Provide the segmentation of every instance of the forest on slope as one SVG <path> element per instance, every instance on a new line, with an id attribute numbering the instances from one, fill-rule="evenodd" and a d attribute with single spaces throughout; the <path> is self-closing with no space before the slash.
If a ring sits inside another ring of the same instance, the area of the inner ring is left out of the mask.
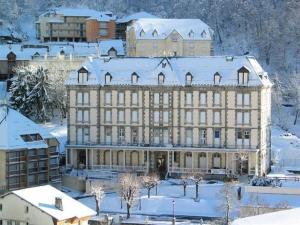
<path id="1" fill-rule="evenodd" d="M 28 36 L 34 37 L 33 31 L 34 23 L 39 14 L 50 8 L 59 6 L 86 7 L 98 10 L 109 10 L 120 17 L 138 11 L 146 11 L 160 17 L 169 18 L 199 18 L 211 26 L 215 33 L 214 41 L 215 43 L 215 55 L 225 54 L 230 55 L 242 55 L 247 54 L 255 56 L 269 73 L 273 75 L 278 73 L 279 77 L 298 74 L 300 69 L 300 0 L 74 0 L 70 1 L 66 0 L 0 0 L 0 18 L 16 30 Z"/>

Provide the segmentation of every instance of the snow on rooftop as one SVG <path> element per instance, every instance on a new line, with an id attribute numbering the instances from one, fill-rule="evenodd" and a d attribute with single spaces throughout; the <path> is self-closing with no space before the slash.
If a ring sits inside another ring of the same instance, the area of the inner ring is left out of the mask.
<path id="1" fill-rule="evenodd" d="M 18 196 L 38 208 L 52 217 L 60 221 L 63 220 L 73 218 L 82 218 L 96 215 L 96 212 L 79 202 L 53 187 L 49 185 L 44 185 L 46 186 L 41 186 L 37 187 L 22 189 L 23 190 L 12 191 L 12 193 Z M 57 209 L 55 206 L 55 198 L 57 197 L 62 198 L 63 210 Z"/>
<path id="2" fill-rule="evenodd" d="M 186 40 L 212 40 L 213 31 L 209 26 L 199 19 L 171 19 L 149 18 L 144 18 L 136 20 L 133 24 L 127 27 L 127 30 L 134 29 L 135 31 L 136 39 L 164 39 L 168 37 L 174 31 L 178 32 L 181 37 Z"/>
<path id="3" fill-rule="evenodd" d="M 130 15 L 126 16 L 123 17 L 117 20 L 118 23 L 127 23 L 131 21 L 143 18 L 159 18 L 156 16 L 151 14 L 144 11 L 139 12 L 135 13 L 134 13 Z"/>
<path id="4" fill-rule="evenodd" d="M 121 55 L 124 56 L 125 54 L 124 50 L 123 41 L 121 40 L 102 40 L 104 41 L 100 41 L 99 44 L 101 55 L 108 55 L 110 49 L 114 48 L 117 52 L 117 55 Z"/>
<path id="5" fill-rule="evenodd" d="M 296 208 L 292 209 L 286 210 L 270 213 L 254 216 L 238 219 L 233 222 L 232 225 L 298 225 L 300 220 L 300 208 Z"/>
<path id="6" fill-rule="evenodd" d="M 48 148 L 47 142 L 43 139 L 53 138 L 53 136 L 45 129 L 40 126 L 21 114 L 15 110 L 5 105 L 0 105 L 0 150 L 10 150 L 21 149 L 26 148 L 24 149 L 41 148 Z M 26 142 L 22 139 L 21 135 L 25 135 L 27 134 L 39 134 L 43 140 L 38 141 Z"/>
<path id="7" fill-rule="evenodd" d="M 233 61 L 229 61 L 223 56 L 204 56 L 202 57 L 183 57 L 163 58 L 159 57 L 155 58 L 137 57 L 113 58 L 93 58 L 87 61 L 83 64 L 89 72 L 89 78 L 86 84 L 89 85 L 105 85 L 105 76 L 108 72 L 112 76 L 111 85 L 131 85 L 131 75 L 135 72 L 139 77 L 137 85 L 157 85 L 158 79 L 158 74 L 163 73 L 165 77 L 164 85 L 185 85 L 185 77 L 188 72 L 193 75 L 192 85 L 214 85 L 214 75 L 217 71 L 221 76 L 221 80 L 219 85 L 237 85 L 237 71 L 244 66 L 250 69 L 248 86 L 254 86 L 271 85 L 270 79 L 261 79 L 252 65 L 253 60 L 249 61 L 249 56 L 234 57 Z M 78 84 L 77 73 L 78 72 L 74 71 L 66 82 L 67 85 L 74 85 Z"/>

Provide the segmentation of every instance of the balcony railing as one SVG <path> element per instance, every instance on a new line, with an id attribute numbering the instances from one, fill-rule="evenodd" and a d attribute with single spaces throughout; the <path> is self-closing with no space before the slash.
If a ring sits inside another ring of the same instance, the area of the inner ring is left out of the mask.
<path id="1" fill-rule="evenodd" d="M 95 165 L 93 166 L 89 166 L 89 169 L 96 170 L 108 170 L 125 171 L 123 172 L 130 171 L 140 171 L 142 172 L 146 170 L 148 168 L 145 166 L 128 166 L 124 165 L 126 166 L 120 165 Z"/>

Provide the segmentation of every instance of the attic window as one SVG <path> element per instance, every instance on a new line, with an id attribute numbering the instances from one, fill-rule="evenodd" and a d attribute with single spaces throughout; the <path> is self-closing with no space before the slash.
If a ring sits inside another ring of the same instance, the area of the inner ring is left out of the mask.
<path id="1" fill-rule="evenodd" d="M 162 73 L 161 72 L 158 76 L 158 84 L 163 84 L 165 80 L 165 75 Z"/>
<path id="2" fill-rule="evenodd" d="M 110 73 L 106 73 L 105 76 L 105 84 L 110 84 L 112 79 L 112 77 Z"/>
<path id="3" fill-rule="evenodd" d="M 159 36 L 158 35 L 158 33 L 156 29 L 152 32 L 152 36 L 155 37 Z"/>
<path id="4" fill-rule="evenodd" d="M 207 34 L 205 30 L 203 30 L 201 34 L 202 39 L 203 38 L 206 38 Z"/>
<path id="5" fill-rule="evenodd" d="M 243 67 L 238 70 L 238 84 L 243 85 L 247 85 L 249 80 L 249 70 L 243 66 Z"/>
<path id="6" fill-rule="evenodd" d="M 221 78 L 221 76 L 218 72 L 214 74 L 214 84 L 216 85 L 220 84 Z"/>
<path id="7" fill-rule="evenodd" d="M 117 51 L 113 48 L 111 48 L 108 52 L 108 56 L 112 57 L 116 57 L 117 55 Z"/>
<path id="8" fill-rule="evenodd" d="M 189 35 L 190 38 L 193 38 L 194 37 L 194 33 L 193 30 L 191 30 L 188 35 Z"/>
<path id="9" fill-rule="evenodd" d="M 30 142 L 43 140 L 41 136 L 39 136 L 41 135 L 37 133 L 35 134 L 30 134 L 20 135 L 24 142 Z"/>
<path id="10" fill-rule="evenodd" d="M 131 79 L 131 83 L 133 84 L 137 84 L 138 80 L 138 75 L 134 72 L 133 74 L 132 72 Z"/>
<path id="11" fill-rule="evenodd" d="M 188 72 L 186 75 L 186 85 L 191 85 L 192 81 L 192 77 L 193 78 L 191 73 Z"/>
<path id="12" fill-rule="evenodd" d="M 88 81 L 88 72 L 83 66 L 82 68 L 78 70 L 78 83 L 82 83 L 82 84 Z"/>
<path id="13" fill-rule="evenodd" d="M 143 29 L 140 31 L 140 37 L 146 36 L 145 35 L 145 33 Z"/>

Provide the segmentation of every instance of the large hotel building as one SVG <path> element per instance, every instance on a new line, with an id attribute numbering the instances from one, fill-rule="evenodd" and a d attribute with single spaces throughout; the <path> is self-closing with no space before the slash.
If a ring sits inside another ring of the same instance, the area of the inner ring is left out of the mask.
<path id="1" fill-rule="evenodd" d="M 218 56 L 204 56 L 200 57 L 167 57 L 147 58 L 142 57 L 130 58 L 89 58 L 78 71 L 71 73 L 69 78 L 66 82 L 68 101 L 68 142 L 66 148 L 67 166 L 80 169 L 146 172 L 156 171 L 164 175 L 175 175 L 187 173 L 226 174 L 251 174 L 262 175 L 268 172 L 270 165 L 270 154 L 271 142 L 270 138 L 271 120 L 271 89 L 272 85 L 267 74 L 253 57 L 247 56 L 234 57 Z"/>

